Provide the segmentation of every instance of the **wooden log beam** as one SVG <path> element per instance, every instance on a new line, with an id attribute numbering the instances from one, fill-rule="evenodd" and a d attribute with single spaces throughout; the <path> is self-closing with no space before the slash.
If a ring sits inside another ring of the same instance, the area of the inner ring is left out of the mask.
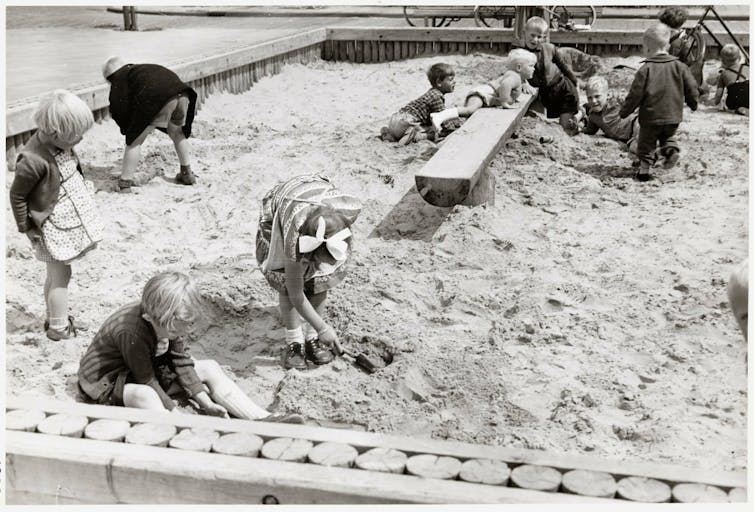
<path id="1" fill-rule="evenodd" d="M 637 476 L 677 483 L 701 483 L 726 488 L 747 487 L 746 472 L 727 472 L 665 464 L 612 460 L 576 454 L 556 453 L 518 448 L 510 448 L 419 438 L 290 424 L 279 424 L 145 410 L 132 408 L 95 405 L 47 399 L 33 399 L 8 396 L 5 407 L 9 410 L 32 409 L 51 414 L 63 413 L 86 416 L 92 420 L 103 419 L 121 420 L 133 423 L 159 423 L 173 425 L 178 428 L 198 428 L 210 429 L 223 433 L 243 432 L 257 435 L 265 440 L 287 437 L 307 440 L 317 443 L 330 441 L 350 444 L 361 453 L 372 448 L 390 448 L 408 455 L 431 454 L 455 457 L 461 460 L 478 459 L 489 459 L 500 460 L 510 464 L 533 464 L 553 467 L 563 471 L 578 469 L 607 472 L 615 477 L 626 476 Z M 14 432 L 6 431 L 6 437 Z"/>
<path id="2" fill-rule="evenodd" d="M 483 108 L 474 113 L 459 129 L 449 135 L 441 147 L 415 176 L 415 183 L 420 195 L 430 204 L 443 207 L 452 206 L 463 202 L 473 190 L 489 163 L 500 150 L 520 122 L 534 97 L 530 95 L 522 95 L 519 100 L 521 106 L 516 109 Z M 494 188 L 487 187 L 486 196 L 494 196 Z M 491 197 L 478 197 L 474 202 L 478 204 Z"/>
<path id="3" fill-rule="evenodd" d="M 147 446 L 136 447 L 132 445 L 10 431 L 6 434 L 6 453 L 7 503 L 14 504 L 15 496 L 27 503 L 54 502 L 79 503 L 166 503 L 257 504 L 273 502 L 284 504 L 365 504 L 418 503 L 452 504 L 461 503 L 607 503 L 611 500 L 454 481 L 429 479 L 407 475 L 208 453 Z"/>

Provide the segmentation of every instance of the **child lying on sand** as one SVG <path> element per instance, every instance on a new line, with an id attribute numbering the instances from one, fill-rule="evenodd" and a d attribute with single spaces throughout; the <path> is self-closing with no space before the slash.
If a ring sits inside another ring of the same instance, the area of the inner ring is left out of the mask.
<path id="1" fill-rule="evenodd" d="M 407 104 L 391 116 L 388 126 L 381 128 L 381 137 L 383 141 L 396 142 L 403 145 L 429 138 L 428 129 L 431 123 L 430 115 L 435 112 L 440 112 L 445 108 L 444 95 L 453 91 L 455 86 L 455 72 L 449 64 L 438 63 L 431 66 L 427 74 L 429 80 L 432 87 L 423 95 Z"/>

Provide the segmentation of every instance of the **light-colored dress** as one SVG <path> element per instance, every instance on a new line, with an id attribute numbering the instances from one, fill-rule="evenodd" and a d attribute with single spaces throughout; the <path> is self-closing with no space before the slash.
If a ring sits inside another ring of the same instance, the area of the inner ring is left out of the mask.
<path id="1" fill-rule="evenodd" d="M 46 262 L 59 262 L 68 263 L 81 257 L 94 248 L 102 239 L 103 227 L 96 210 L 96 204 L 93 197 L 94 189 L 92 183 L 84 180 L 82 175 L 77 169 L 77 162 L 71 150 L 58 152 L 54 157 L 61 176 L 61 182 L 58 199 L 50 215 L 41 225 L 42 241 L 34 245 L 36 259 Z"/>
<path id="2" fill-rule="evenodd" d="M 285 291 L 285 260 L 300 260 L 297 249 L 299 233 L 311 210 L 319 206 L 327 205 L 344 215 L 350 224 L 357 218 L 362 206 L 357 198 L 342 193 L 324 176 L 317 174 L 294 177 L 277 185 L 266 194 L 262 200 L 256 243 L 256 258 L 262 272 L 271 286 L 279 291 Z M 311 294 L 321 293 L 334 287 L 342 281 L 346 274 L 346 259 L 331 265 L 309 265 L 304 274 L 304 292 Z"/>

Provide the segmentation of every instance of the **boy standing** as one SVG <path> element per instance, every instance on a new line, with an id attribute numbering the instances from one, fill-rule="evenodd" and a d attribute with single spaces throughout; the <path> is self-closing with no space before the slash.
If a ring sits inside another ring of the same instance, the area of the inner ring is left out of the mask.
<path id="1" fill-rule="evenodd" d="M 558 54 L 558 49 L 552 44 L 545 41 L 549 27 L 546 21 L 542 17 L 534 16 L 527 20 L 524 30 L 524 41 L 512 42 L 512 47 L 517 47 L 525 49 L 537 55 L 537 62 L 533 78 L 529 82 L 530 86 L 524 83 L 523 92 L 530 94 L 534 92 L 532 87 L 537 87 L 548 118 L 558 118 L 561 126 L 571 136 L 579 132 L 573 117 L 578 111 L 578 98 L 577 79 L 569 67 Z"/>
<path id="2" fill-rule="evenodd" d="M 629 91 L 620 110 L 620 118 L 627 118 L 638 106 L 640 130 L 637 149 L 640 162 L 640 168 L 636 176 L 638 181 L 649 181 L 652 177 L 649 172 L 653 164 L 653 154 L 658 143 L 660 147 L 659 153 L 664 159 L 663 168 L 670 169 L 679 161 L 680 149 L 674 137 L 682 118 L 684 101 L 694 112 L 697 108 L 698 100 L 698 86 L 688 67 L 676 58 L 668 54 L 670 34 L 670 30 L 665 24 L 656 24 L 645 31 L 643 38 L 644 47 L 647 58 L 636 74 Z"/>
<path id="3" fill-rule="evenodd" d="M 114 56 L 107 59 L 103 66 L 103 76 L 110 82 L 109 107 L 110 115 L 120 128 L 121 133 L 126 136 L 126 146 L 123 159 L 122 172 L 118 182 L 119 191 L 130 192 L 134 184 L 133 177 L 141 156 L 141 146 L 148 135 L 156 128 L 167 133 L 173 142 L 180 164 L 180 172 L 176 175 L 175 182 L 193 186 L 196 180 L 191 170 L 188 138 L 191 134 L 191 127 L 195 114 L 197 95 L 195 91 L 181 80 L 173 71 L 156 64 L 126 64 L 120 57 Z"/>

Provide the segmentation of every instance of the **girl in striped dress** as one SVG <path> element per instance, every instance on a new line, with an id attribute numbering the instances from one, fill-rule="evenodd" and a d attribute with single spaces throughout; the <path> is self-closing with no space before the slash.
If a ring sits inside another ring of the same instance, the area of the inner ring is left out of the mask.
<path id="1" fill-rule="evenodd" d="M 261 270 L 270 285 L 279 292 L 280 310 L 286 329 L 286 350 L 283 357 L 284 368 L 307 369 L 307 360 L 319 365 L 329 363 L 334 357 L 327 344 L 340 353 L 338 337 L 334 329 L 322 318 L 327 292 L 343 280 L 346 274 L 346 261 L 351 252 L 352 234 L 349 228 L 361 211 L 361 202 L 354 197 L 343 194 L 323 175 L 315 174 L 294 177 L 275 186 L 263 197 L 256 242 L 256 257 Z"/>

